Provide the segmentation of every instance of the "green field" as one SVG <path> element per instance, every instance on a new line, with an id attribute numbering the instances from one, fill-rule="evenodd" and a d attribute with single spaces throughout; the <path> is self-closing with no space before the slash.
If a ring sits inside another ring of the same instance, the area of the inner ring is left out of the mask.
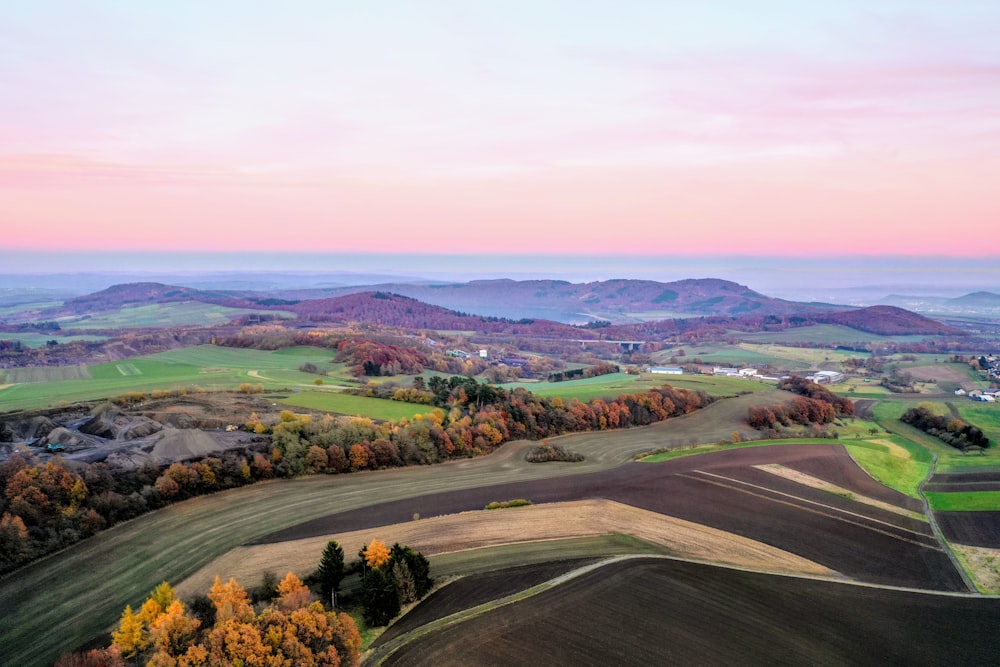
<path id="1" fill-rule="evenodd" d="M 731 334 L 750 343 L 772 343 L 776 344 L 791 343 L 812 343 L 820 345 L 828 345 L 862 343 L 885 341 L 916 341 L 923 340 L 927 336 L 886 336 L 862 331 L 845 326 L 829 324 L 819 324 L 810 326 L 794 328 L 776 332 L 763 332 L 747 333 L 735 331 Z M 857 356 L 868 356 L 867 352 L 857 353 Z"/>
<path id="2" fill-rule="evenodd" d="M 76 341 L 97 341 L 106 340 L 107 336 L 93 335 L 74 335 L 64 336 L 52 333 L 12 333 L 2 332 L 0 335 L 0 340 L 20 341 L 23 345 L 36 348 L 45 346 L 48 341 L 55 340 L 61 344 Z"/>
<path id="3" fill-rule="evenodd" d="M 130 359 L 126 362 L 111 362 L 88 367 L 39 367 L 0 370 L 0 385 L 10 385 L 0 390 L 0 411 L 37 408 L 64 403 L 110 398 L 128 392 L 146 392 L 162 389 L 218 390 L 235 389 L 242 383 L 258 384 L 267 389 L 282 389 L 298 387 L 315 387 L 316 375 L 301 372 L 297 369 L 305 362 L 312 362 L 322 371 L 330 372 L 332 376 L 323 378 L 326 383 L 335 384 L 346 380 L 343 365 L 331 363 L 332 351 L 320 348 L 299 347 L 271 352 L 256 350 L 203 345 Z"/>
<path id="4" fill-rule="evenodd" d="M 418 414 L 433 412 L 434 406 L 425 405 L 325 391 L 303 391 L 278 400 L 284 404 L 337 414 L 368 417 L 376 420 L 395 421 L 411 418 Z"/>
<path id="5" fill-rule="evenodd" d="M 942 511 L 1000 511 L 1000 491 L 981 491 L 979 492 L 927 492 L 926 496 L 932 509 Z"/>
<path id="6" fill-rule="evenodd" d="M 882 427 L 899 435 L 938 456 L 938 472 L 946 472 L 950 468 L 965 468 L 971 466 L 983 466 L 1000 465 L 1000 442 L 994 440 L 990 448 L 981 453 L 966 454 L 928 434 L 900 421 L 899 417 L 909 408 L 918 405 L 918 401 L 898 399 L 885 399 L 876 404 L 873 410 L 874 420 Z M 979 408 L 969 400 L 950 401 L 959 411 L 960 415 L 969 414 L 967 418 L 970 422 L 981 428 L 992 440 L 998 426 L 995 415 L 990 419 L 976 413 L 978 409 L 990 410 L 995 407 L 983 404 L 983 408 Z M 940 414 L 948 414 L 949 410 L 944 402 L 938 400 L 926 401 L 936 405 Z M 983 425 L 978 424 L 977 419 L 983 420 Z M 971 413 L 962 412 L 970 409 L 975 412 Z"/>
<path id="7" fill-rule="evenodd" d="M 124 307 L 116 312 L 95 315 L 64 317 L 57 320 L 63 329 L 81 330 L 92 329 L 116 329 L 224 324 L 236 317 L 251 313 L 265 313 L 275 316 L 288 318 L 295 317 L 291 312 L 234 308 L 192 301 L 128 307 Z"/>
<path id="8" fill-rule="evenodd" d="M 522 387 L 536 395 L 548 397 L 558 397 L 568 400 L 574 398 L 584 402 L 599 398 L 607 400 L 613 399 L 622 394 L 642 392 L 652 388 L 667 385 L 695 390 L 702 390 L 714 396 L 732 396 L 744 393 L 753 393 L 770 390 L 774 387 L 757 381 L 722 376 L 700 375 L 669 375 L 646 373 L 639 375 L 629 375 L 621 372 L 598 377 L 560 382 L 522 382 L 499 385 L 507 389 Z"/>

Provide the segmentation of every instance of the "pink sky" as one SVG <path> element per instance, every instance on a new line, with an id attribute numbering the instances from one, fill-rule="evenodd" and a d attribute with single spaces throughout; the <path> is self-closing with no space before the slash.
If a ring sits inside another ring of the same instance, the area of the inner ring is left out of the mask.
<path id="1" fill-rule="evenodd" d="M 277 13 L 226 3 L 192 2 L 172 4 L 96 2 L 86 9 L 59 2 L 14 2 L 0 20 L 0 250 L 258 250 L 322 252 L 752 254 L 826 255 L 863 254 L 1000 256 L 1000 13 L 987 2 L 781 3 L 724 3 L 697 10 L 684 3 L 490 3 L 379 3 L 379 11 L 322 2 L 295 1 Z M 800 4 L 837 5 L 802 10 Z"/>

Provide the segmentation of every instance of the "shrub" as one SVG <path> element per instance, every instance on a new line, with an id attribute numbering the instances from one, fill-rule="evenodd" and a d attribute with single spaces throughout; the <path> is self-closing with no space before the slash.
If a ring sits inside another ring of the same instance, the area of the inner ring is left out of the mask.
<path id="1" fill-rule="evenodd" d="M 485 510 L 490 510 L 526 506 L 533 505 L 532 501 L 525 499 L 514 499 L 507 501 L 495 501 L 485 506 Z"/>

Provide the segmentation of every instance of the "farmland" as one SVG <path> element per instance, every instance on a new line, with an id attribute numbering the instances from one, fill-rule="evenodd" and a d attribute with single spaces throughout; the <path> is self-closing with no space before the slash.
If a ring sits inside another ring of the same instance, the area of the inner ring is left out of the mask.
<path id="1" fill-rule="evenodd" d="M 424 664 L 447 665 L 470 664 L 661 664 L 667 656 L 675 664 L 903 664 L 912 665 L 987 664 L 995 657 L 992 631 L 1000 617 L 1000 607 L 992 600 L 959 598 L 854 586 L 847 584 L 768 575 L 671 560 L 640 558 L 615 561 L 514 604 L 500 607 L 409 643 L 382 663 L 386 665 Z M 627 618 L 629 642 L 618 641 L 606 631 L 619 626 Z M 523 578 L 526 588 L 531 580 L 525 573 L 511 572 L 509 576 Z M 940 642 L 941 632 L 947 633 L 948 641 Z"/>
<path id="2" fill-rule="evenodd" d="M 585 462 L 568 466 L 532 465 L 520 461 L 525 444 L 510 443 L 491 457 L 430 467 L 266 483 L 187 501 L 106 531 L 99 540 L 88 540 L 23 569 L 0 584 L 0 602 L 11 620 L 0 648 L 0 663 L 41 664 L 66 648 L 108 628 L 126 602 L 135 604 L 160 579 L 178 582 L 236 546 L 306 521 L 357 509 L 370 526 L 410 520 L 415 511 L 426 517 L 441 514 L 433 505 L 442 493 L 463 490 L 469 495 L 456 497 L 465 509 L 478 509 L 495 499 L 528 496 L 541 502 L 565 496 L 568 489 L 600 489 L 605 483 L 585 480 L 578 475 L 606 470 L 633 492 L 646 487 L 652 498 L 663 498 L 660 473 L 649 479 L 650 486 L 636 485 L 635 471 L 658 469 L 642 463 L 619 468 L 636 453 L 675 441 L 684 441 L 712 419 L 693 424 L 687 415 L 649 428 L 566 436 L 567 445 L 588 455 Z M 700 499 L 705 492 L 718 493 L 714 485 L 678 477 L 671 501 L 682 501 L 671 511 L 655 506 L 652 510 L 726 530 L 751 524 L 797 551 L 802 531 L 776 520 L 773 511 L 780 503 L 761 513 L 738 491 L 727 501 L 706 503 Z M 919 581 L 933 581 L 900 552 L 888 543 L 877 551 L 894 560 L 891 570 Z M 29 640 L 42 628 L 58 622 L 65 629 L 64 644 L 47 646 L 41 653 Z M 810 535 L 826 525 L 836 533 L 851 525 L 835 521 L 811 519 Z M 396 520 L 383 510 L 375 514 L 361 508 L 398 501 Z M 531 488 L 495 486 L 549 478 L 544 484 Z M 832 541 L 843 546 L 843 553 L 858 553 L 846 535 Z M 864 573 L 863 559 L 845 570 Z M 795 449 L 761 447 L 757 451 L 791 451 Z M 707 414 L 726 405 L 721 403 L 702 410 Z M 712 517 L 701 516 L 707 506 L 713 507 Z M 555 479 L 566 479 L 569 486 L 552 484 Z M 879 534 L 855 527 L 869 537 Z M 753 400 L 753 396 L 743 396 L 734 401 Z M 825 445 L 808 447 L 819 453 Z M 419 495 L 424 499 L 417 505 L 412 499 Z M 821 551 L 827 561 L 833 553 Z M 776 457 L 788 464 L 788 456 Z M 844 563 L 834 568 L 845 572 Z"/>
<path id="3" fill-rule="evenodd" d="M 959 658 L 981 656 L 982 618 L 996 620 L 997 605 L 958 597 L 918 596 L 845 586 L 843 581 L 954 592 L 967 589 L 922 501 L 926 498 L 965 562 L 994 545 L 1000 489 L 990 475 L 1000 468 L 997 448 L 970 457 L 898 421 L 903 410 L 918 403 L 856 378 L 835 388 L 851 397 L 873 397 L 872 421 L 843 417 L 829 427 L 840 439 L 749 443 L 763 435 L 747 424 L 748 408 L 784 403 L 792 395 L 765 383 L 733 377 L 619 373 L 558 383 L 525 381 L 508 385 L 562 400 L 609 399 L 666 384 L 730 397 L 655 426 L 548 437 L 549 441 L 586 456 L 583 462 L 530 464 L 523 459 L 530 442 L 508 442 L 491 456 L 429 466 L 273 481 L 181 502 L 112 528 L 0 580 L 0 604 L 7 624 L 0 631 L 0 664 L 40 664 L 110 628 L 125 604 L 135 604 L 164 578 L 186 592 L 203 591 L 215 574 L 234 575 L 251 587 L 264 570 L 310 572 L 325 541 L 335 536 L 351 552 L 374 537 L 411 544 L 429 555 L 436 575 L 471 575 L 384 636 L 386 643 L 423 623 L 544 582 L 583 563 L 612 555 L 665 554 L 768 571 L 771 576 L 650 559 L 615 563 L 480 618 L 534 620 L 511 635 L 483 634 L 463 661 L 496 654 L 503 663 L 518 664 L 527 637 L 536 660 L 577 660 L 566 642 L 589 646 L 579 633 L 600 637 L 596 624 L 637 620 L 626 659 L 734 659 L 740 641 L 760 661 L 822 661 L 824 644 L 849 663 L 886 638 L 882 629 L 856 647 L 849 638 L 872 620 L 845 618 L 853 604 L 896 619 L 906 638 L 936 623 L 969 644 Z M 300 409 L 389 420 L 409 420 L 433 407 L 340 393 L 345 385 L 360 385 L 329 348 L 295 347 L 272 351 L 203 345 L 91 365 L 18 368 L 0 371 L 0 411 L 168 389 L 212 392 L 250 384 L 267 392 L 265 410 Z M 892 339 L 832 325 L 819 325 L 737 344 L 718 341 L 686 344 L 683 360 L 723 365 L 766 364 L 788 370 L 840 369 L 840 361 L 867 353 L 787 345 L 807 338 L 822 346 L 850 334 L 869 343 Z M 159 304 L 83 321 L 94 328 L 215 321 L 231 312 L 191 309 L 192 304 Z M 437 662 L 460 633 L 479 626 L 476 618 L 406 646 L 389 663 Z M 927 375 L 932 391 L 976 380 L 965 364 L 937 365 L 922 356 L 906 366 Z M 1000 413 L 992 406 L 936 399 L 942 410 L 960 415 L 1000 441 Z M 663 640 L 642 617 L 644 609 L 659 620 L 690 612 Z M 895 642 L 886 651 L 901 661 L 939 655 Z M 514 498 L 529 498 L 531 506 L 484 513 L 484 505 Z M 812 574 L 842 582 L 776 578 L 776 571 Z M 644 598 L 643 582 L 670 593 L 657 603 Z M 40 647 L 35 640 L 54 625 L 62 629 L 56 641 Z M 667 361 L 676 349 L 642 356 L 642 366 Z M 576 607 L 596 626 L 561 621 Z M 534 639 L 545 618 L 555 642 Z M 370 378 L 409 386 L 412 376 Z M 669 450 L 640 463 L 636 454 Z M 505 575 L 487 571 L 533 564 Z M 900 611 L 902 604 L 923 610 L 920 614 Z M 586 365 L 573 349 L 574 368 Z M 624 657 L 610 654 L 600 660 L 615 663 Z M 836 620 L 817 633 L 828 614 Z"/>

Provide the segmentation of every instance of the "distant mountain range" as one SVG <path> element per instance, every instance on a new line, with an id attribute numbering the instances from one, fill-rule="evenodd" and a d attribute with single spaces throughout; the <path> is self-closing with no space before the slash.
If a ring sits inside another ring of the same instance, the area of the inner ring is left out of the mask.
<path id="1" fill-rule="evenodd" d="M 697 328 L 750 331 L 761 328 L 787 328 L 822 323 L 836 324 L 881 335 L 960 335 L 961 331 L 892 305 L 855 309 L 834 305 L 800 303 L 771 298 L 736 283 L 715 279 L 693 279 L 666 283 L 632 280 L 617 280 L 579 284 L 556 281 L 493 280 L 435 286 L 391 285 L 463 307 L 448 307 L 382 289 L 316 298 L 299 298 L 319 291 L 269 293 L 229 290 L 203 290 L 152 282 L 119 284 L 92 294 L 66 300 L 61 306 L 34 313 L 35 321 L 117 311 L 124 307 L 181 302 L 198 302 L 248 309 L 291 311 L 303 322 L 368 322 L 415 329 L 464 330 L 494 333 L 515 333 L 576 338 L 623 337 L 676 333 Z M 567 322 L 532 315 L 540 311 L 584 314 L 589 320 L 589 326 L 574 326 Z M 617 316 L 616 324 L 596 322 L 596 313 L 586 306 L 601 307 Z M 491 304 L 511 316 L 499 316 L 476 304 Z"/>
<path id="2" fill-rule="evenodd" d="M 396 294 L 455 311 L 490 317 L 547 319 L 568 323 L 584 323 L 601 319 L 622 324 L 676 317 L 703 316 L 781 315 L 840 311 L 848 307 L 826 304 L 793 302 L 766 296 L 738 283 L 717 279 L 690 279 L 665 283 L 641 280 L 612 280 L 577 284 L 555 280 L 518 281 L 501 279 L 441 284 L 384 283 L 376 285 L 262 292 L 243 290 L 204 290 L 152 282 L 130 283 L 112 286 L 101 291 L 67 300 L 62 307 L 50 310 L 53 315 L 78 315 L 118 309 L 126 305 L 138 305 L 192 300 L 237 307 L 277 307 L 297 311 L 315 311 L 314 307 L 288 308 L 296 304 L 367 292 Z"/>
<path id="3" fill-rule="evenodd" d="M 284 291 L 279 294 L 284 298 L 314 298 L 320 295 L 333 296 L 374 290 L 402 295 L 453 310 L 481 315 L 519 319 L 527 317 L 542 318 L 571 323 L 605 320 L 615 323 L 628 323 L 682 316 L 738 316 L 746 314 L 766 314 L 783 315 L 795 313 L 839 310 L 846 308 L 829 304 L 801 303 L 768 297 L 740 284 L 720 279 L 691 279 L 669 282 L 621 279 L 584 283 L 573 283 L 557 280 L 524 280 L 497 279 L 472 281 L 464 283 L 425 284 L 388 283 L 379 285 L 315 290 Z"/>

